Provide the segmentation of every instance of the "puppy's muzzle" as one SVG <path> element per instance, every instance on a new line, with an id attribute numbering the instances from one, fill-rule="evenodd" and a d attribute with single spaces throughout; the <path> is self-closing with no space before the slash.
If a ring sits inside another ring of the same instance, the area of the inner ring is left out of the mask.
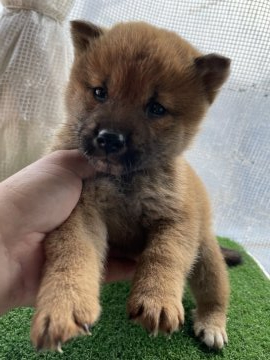
<path id="1" fill-rule="evenodd" d="M 126 140 L 124 135 L 121 133 L 106 129 L 101 129 L 96 136 L 93 141 L 93 145 L 100 150 L 107 154 L 115 153 L 116 154 L 122 152 L 126 144 Z"/>

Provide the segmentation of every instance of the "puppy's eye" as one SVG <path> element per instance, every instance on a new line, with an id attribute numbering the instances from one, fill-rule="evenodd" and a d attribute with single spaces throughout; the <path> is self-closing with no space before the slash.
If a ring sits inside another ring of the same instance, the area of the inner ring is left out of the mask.
<path id="1" fill-rule="evenodd" d="M 167 111 L 160 103 L 156 102 L 150 102 L 147 106 L 146 112 L 147 110 L 147 115 L 152 118 L 157 118 L 161 117 L 165 115 Z"/>
<path id="2" fill-rule="evenodd" d="M 97 87 L 93 89 L 93 95 L 96 100 L 100 102 L 104 102 L 107 98 L 108 97 L 108 93 L 106 89 L 102 87 Z"/>

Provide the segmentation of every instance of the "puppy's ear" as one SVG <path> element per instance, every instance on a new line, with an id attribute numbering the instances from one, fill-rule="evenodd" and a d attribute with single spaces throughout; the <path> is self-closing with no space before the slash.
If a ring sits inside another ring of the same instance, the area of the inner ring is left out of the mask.
<path id="1" fill-rule="evenodd" d="M 197 75 L 201 78 L 206 94 L 209 103 L 212 103 L 218 91 L 227 78 L 229 74 L 230 65 L 231 59 L 215 54 L 209 54 L 204 56 L 201 56 L 195 59 L 195 64 Z"/>
<path id="2" fill-rule="evenodd" d="M 73 42 L 75 49 L 75 51 L 79 53 L 85 51 L 88 47 L 93 39 L 97 38 L 103 34 L 104 30 L 101 28 L 89 22 L 86 22 L 78 20 L 73 20 L 75 21 L 71 21 L 71 33 Z"/>

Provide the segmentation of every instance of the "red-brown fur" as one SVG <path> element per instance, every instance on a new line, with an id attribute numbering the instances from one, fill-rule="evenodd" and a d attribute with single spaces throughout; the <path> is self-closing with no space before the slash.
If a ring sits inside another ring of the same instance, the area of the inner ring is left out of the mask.
<path id="1" fill-rule="evenodd" d="M 182 298 L 185 283 L 188 278 L 197 303 L 194 318 L 194 332 L 210 347 L 222 348 L 227 341 L 226 328 L 226 312 L 229 294 L 229 286 L 225 264 L 211 227 L 211 214 L 208 198 L 201 181 L 185 160 L 183 154 L 195 134 L 204 115 L 229 73 L 229 59 L 213 54 L 205 56 L 176 34 L 144 23 L 132 23 L 120 24 L 107 31 L 82 22 L 73 22 L 72 31 L 76 54 L 67 91 L 67 119 L 56 136 L 51 150 L 79 148 L 97 168 L 97 178 L 85 182 L 81 199 L 70 217 L 61 227 L 50 234 L 45 241 L 46 265 L 37 301 L 31 336 L 35 346 L 55 349 L 61 343 L 78 334 L 86 331 L 85 324 L 93 324 L 100 314 L 99 296 L 104 260 L 109 245 L 127 256 L 138 256 L 138 263 L 128 302 L 128 314 L 151 332 L 171 333 L 181 327 L 184 321 Z M 99 129 L 109 129 L 124 134 L 126 140 L 123 149 L 116 153 L 106 154 L 92 145 Z M 154 102 L 159 102 L 167 111 L 161 116 L 153 117 L 148 107 Z M 108 94 L 104 102 L 97 101 L 92 92 L 95 87 L 107 88 Z"/>

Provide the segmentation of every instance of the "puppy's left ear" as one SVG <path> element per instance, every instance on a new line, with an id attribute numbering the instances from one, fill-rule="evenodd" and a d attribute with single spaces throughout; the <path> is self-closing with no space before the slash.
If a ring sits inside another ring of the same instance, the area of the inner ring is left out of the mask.
<path id="1" fill-rule="evenodd" d="M 230 65 L 231 59 L 215 54 L 209 54 L 204 56 L 201 56 L 195 59 L 195 64 L 197 75 L 201 78 L 206 94 L 208 100 L 211 105 L 214 99 L 220 88 L 227 78 L 229 74 L 230 70 Z"/>
<path id="2" fill-rule="evenodd" d="M 75 49 L 75 53 L 80 53 L 86 50 L 94 39 L 99 37 L 100 36 L 104 33 L 103 29 L 89 22 L 82 21 L 78 20 L 73 20 L 75 21 L 71 21 L 71 33 L 74 46 Z"/>

